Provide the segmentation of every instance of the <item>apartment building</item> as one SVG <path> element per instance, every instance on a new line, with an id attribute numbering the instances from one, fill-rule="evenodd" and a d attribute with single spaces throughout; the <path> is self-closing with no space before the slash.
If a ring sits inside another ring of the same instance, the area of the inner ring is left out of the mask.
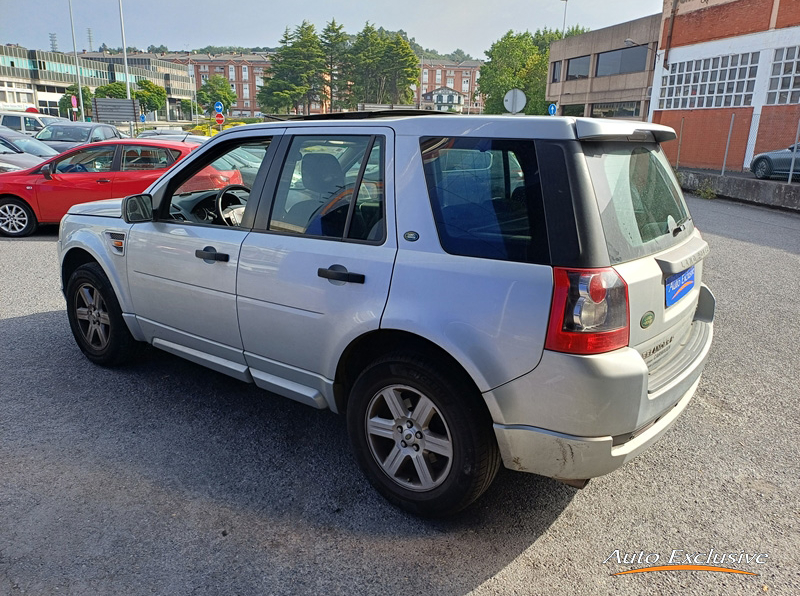
<path id="1" fill-rule="evenodd" d="M 647 119 L 655 64 L 655 57 L 662 21 L 661 13 L 553 42 L 550 47 L 550 63 L 545 98 L 558 106 L 558 115 L 621 118 L 643 120 Z"/>
<path id="2" fill-rule="evenodd" d="M 462 97 L 461 109 L 457 110 L 466 113 L 482 113 L 484 104 L 483 96 L 478 92 L 478 83 L 482 62 L 474 60 L 457 63 L 453 61 L 425 58 L 420 63 L 420 79 L 419 84 L 412 87 L 416 105 L 421 108 L 432 106 L 436 102 L 426 100 L 425 96 L 436 90 L 443 88 L 451 89 Z"/>

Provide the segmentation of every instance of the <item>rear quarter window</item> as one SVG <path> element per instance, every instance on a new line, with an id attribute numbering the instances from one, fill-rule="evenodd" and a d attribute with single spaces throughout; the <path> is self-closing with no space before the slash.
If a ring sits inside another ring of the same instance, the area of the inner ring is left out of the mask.
<path id="1" fill-rule="evenodd" d="M 446 252 L 457 255 L 500 260 L 535 263 L 548 263 L 549 255 L 534 141 L 457 137 L 425 137 L 420 140 L 424 172 L 440 243 Z"/>

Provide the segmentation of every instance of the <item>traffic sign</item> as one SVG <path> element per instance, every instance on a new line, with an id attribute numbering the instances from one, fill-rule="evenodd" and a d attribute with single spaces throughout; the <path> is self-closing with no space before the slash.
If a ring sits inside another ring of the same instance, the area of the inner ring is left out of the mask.
<path id="1" fill-rule="evenodd" d="M 77 98 L 76 96 L 72 96 L 71 99 L 71 104 L 73 108 L 76 108 L 78 103 Z"/>
<path id="2" fill-rule="evenodd" d="M 523 110 L 527 102 L 527 99 L 524 93 L 519 89 L 512 89 L 507 92 L 504 97 L 504 106 L 507 111 L 513 114 L 518 113 Z"/>
<path id="3" fill-rule="evenodd" d="M 140 116 L 140 120 L 143 124 L 146 120 L 146 118 L 145 114 L 141 114 Z"/>
<path id="4" fill-rule="evenodd" d="M 217 101 L 214 106 L 216 112 L 218 113 L 222 113 L 224 109 L 222 102 L 218 101 Z"/>
<path id="5" fill-rule="evenodd" d="M 548 108 L 548 114 L 552 116 L 556 115 L 557 109 L 557 108 L 556 104 L 552 103 L 551 103 Z"/>
<path id="6" fill-rule="evenodd" d="M 224 115 L 220 113 L 218 113 L 215 118 L 216 122 L 221 125 L 222 124 L 224 123 L 225 119 Z"/>

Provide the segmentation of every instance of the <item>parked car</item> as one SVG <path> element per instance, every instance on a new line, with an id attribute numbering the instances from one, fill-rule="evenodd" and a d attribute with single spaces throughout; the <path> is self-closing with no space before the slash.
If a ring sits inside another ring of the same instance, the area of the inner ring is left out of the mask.
<path id="1" fill-rule="evenodd" d="M 800 144 L 796 146 L 792 145 L 785 149 L 776 150 L 759 154 L 753 158 L 750 168 L 756 178 L 762 179 L 766 179 L 777 176 L 788 177 L 791 169 L 793 154 L 795 157 L 793 176 L 800 176 Z"/>
<path id="2" fill-rule="evenodd" d="M 12 130 L 5 127 L 0 126 L 0 144 L 13 150 L 24 153 L 43 158 L 48 158 L 57 155 L 58 151 L 32 137 Z"/>
<path id="3" fill-rule="evenodd" d="M 36 135 L 37 139 L 61 152 L 88 143 L 92 143 L 105 140 L 118 139 L 122 138 L 121 134 L 115 127 L 108 124 L 81 122 L 64 122 L 48 125 Z"/>
<path id="4" fill-rule="evenodd" d="M 44 159 L 24 152 L 0 142 L 0 173 L 15 171 L 31 168 L 41 163 Z"/>
<path id="5" fill-rule="evenodd" d="M 269 123 L 229 129 L 203 144 L 140 195 L 73 206 L 61 223 L 58 246 L 67 313 L 76 343 L 88 359 L 104 367 L 128 361 L 140 341 L 312 407 L 344 414 L 355 458 L 372 484 L 391 502 L 420 515 L 446 515 L 466 507 L 487 489 L 499 467 L 549 476 L 581 488 L 588 479 L 611 472 L 655 443 L 686 409 L 698 385 L 712 341 L 715 299 L 702 280 L 708 246 L 696 228 L 660 142 L 676 138 L 673 130 L 656 124 L 603 119 L 436 115 L 399 117 L 390 113 L 380 118 Z M 183 192 L 204 168 L 240 149 L 263 157 L 253 185 Z"/>
<path id="6" fill-rule="evenodd" d="M 142 192 L 174 163 L 189 154 L 197 146 L 193 144 L 146 139 L 123 140 L 98 142 L 63 153 L 37 166 L 24 170 L 0 174 L 0 234 L 7 236 L 25 236 L 34 232 L 39 223 L 57 223 L 72 205 Z M 182 188 L 182 192 L 221 188 L 231 184 L 242 184 L 240 172 L 227 170 L 227 164 L 220 163 L 220 168 L 207 167 Z"/>
<path id="7" fill-rule="evenodd" d="M 174 140 L 192 142 L 200 144 L 210 139 L 211 137 L 170 130 L 158 130 L 158 134 L 150 134 L 157 131 L 146 131 L 138 135 L 138 138 L 154 138 L 152 137 L 168 140 Z"/>
<path id="8" fill-rule="evenodd" d="M 33 112 L 3 111 L 0 114 L 0 124 L 18 132 L 31 136 L 36 134 L 49 124 L 53 123 L 70 122 L 67 119 Z"/>
<path id="9" fill-rule="evenodd" d="M 145 138 L 149 137 L 165 135 L 169 136 L 178 135 L 184 135 L 188 134 L 180 128 L 158 128 L 156 129 L 152 129 L 144 130 L 137 134 L 137 138 Z"/>

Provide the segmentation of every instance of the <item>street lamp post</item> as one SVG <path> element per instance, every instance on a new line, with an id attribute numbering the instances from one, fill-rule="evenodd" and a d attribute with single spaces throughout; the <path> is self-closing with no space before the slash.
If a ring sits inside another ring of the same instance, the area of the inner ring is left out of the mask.
<path id="1" fill-rule="evenodd" d="M 565 3 L 562 30 L 562 39 L 564 39 L 565 35 L 566 18 L 567 12 L 567 4 L 568 0 L 560 0 Z"/>
<path id="2" fill-rule="evenodd" d="M 78 85 L 78 96 L 80 104 L 81 117 L 81 121 L 85 121 L 85 113 L 82 92 L 82 80 L 80 72 L 80 66 L 77 51 L 73 17 L 71 0 L 69 0 L 69 9 L 74 51 Z"/>

